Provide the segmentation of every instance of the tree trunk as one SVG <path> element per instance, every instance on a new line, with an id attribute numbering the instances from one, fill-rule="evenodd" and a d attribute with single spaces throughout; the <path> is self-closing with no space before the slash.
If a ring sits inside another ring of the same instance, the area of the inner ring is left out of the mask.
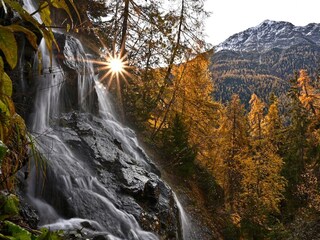
<path id="1" fill-rule="evenodd" d="M 125 0 L 125 4 L 124 8 L 123 17 L 122 29 L 121 38 L 120 58 L 122 58 L 126 53 L 126 38 L 128 25 L 129 15 L 129 6 L 130 0 Z"/>

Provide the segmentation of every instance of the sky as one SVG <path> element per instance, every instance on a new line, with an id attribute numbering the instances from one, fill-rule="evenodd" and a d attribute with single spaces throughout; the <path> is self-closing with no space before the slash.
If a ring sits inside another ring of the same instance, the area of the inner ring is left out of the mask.
<path id="1" fill-rule="evenodd" d="M 206 22 L 206 26 L 207 42 L 216 45 L 226 40 L 229 36 L 260 24 L 262 22 L 267 19 L 278 21 L 287 21 L 292 23 L 297 26 L 304 26 L 310 23 L 320 23 L 320 0 L 206 0 L 205 6 L 205 10 L 212 12 L 210 17 Z"/>

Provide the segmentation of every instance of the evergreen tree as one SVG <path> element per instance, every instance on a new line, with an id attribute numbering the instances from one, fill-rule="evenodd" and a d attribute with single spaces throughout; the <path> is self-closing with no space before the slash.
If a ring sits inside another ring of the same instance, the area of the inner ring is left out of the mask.
<path id="1" fill-rule="evenodd" d="M 171 167 L 178 167 L 182 172 L 184 174 L 190 175 L 193 170 L 193 165 L 197 154 L 196 149 L 189 144 L 189 133 L 187 128 L 183 121 L 182 117 L 178 114 L 176 114 L 172 122 L 164 132 L 163 149 L 165 154 L 168 159 L 168 165 Z"/>
<path id="2" fill-rule="evenodd" d="M 299 184 L 301 175 L 305 169 L 307 154 L 307 131 L 309 124 L 308 116 L 308 112 L 303 105 L 300 100 L 301 94 L 301 90 L 298 83 L 298 76 L 296 75 L 291 81 L 291 87 L 289 91 L 290 104 L 288 110 L 290 124 L 287 126 L 286 131 L 284 145 L 280 149 L 281 154 L 284 158 L 285 162 L 285 165 L 283 169 L 283 176 L 287 179 L 288 183 L 286 192 L 289 205 L 297 203 L 298 201 L 295 196 L 297 185 Z M 287 206 L 289 207 L 288 211 L 292 211 L 291 206 Z"/>

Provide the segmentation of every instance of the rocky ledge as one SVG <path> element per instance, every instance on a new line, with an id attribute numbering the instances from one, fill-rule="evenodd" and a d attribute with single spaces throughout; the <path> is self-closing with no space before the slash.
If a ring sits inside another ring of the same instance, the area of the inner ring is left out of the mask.
<path id="1" fill-rule="evenodd" d="M 123 144 L 110 133 L 110 127 L 106 121 L 87 113 L 71 112 L 56 120 L 54 131 L 57 135 L 71 151 L 76 153 L 76 162 L 65 164 L 62 159 L 66 157 L 55 153 L 44 157 L 55 158 L 49 161 L 46 169 L 44 185 L 35 191 L 36 197 L 51 205 L 62 219 L 89 219 L 88 224 L 85 220 L 80 223 L 83 231 L 87 230 L 87 234 L 99 239 L 108 239 L 107 234 L 100 233 L 105 230 L 115 236 L 126 239 L 122 234 L 129 231 L 133 221 L 119 218 L 135 218 L 142 230 L 156 234 L 161 239 L 181 239 L 180 220 L 179 210 L 175 201 L 173 192 L 167 184 L 160 179 L 158 171 L 141 149 L 141 156 L 144 156 L 144 163 L 125 153 Z M 40 215 L 40 224 L 44 225 L 53 223 L 45 217 Z M 79 164 L 84 167 L 89 174 L 75 167 Z M 71 167 L 75 169 L 72 174 L 64 170 Z M 132 222 L 127 225 L 122 223 Z"/>

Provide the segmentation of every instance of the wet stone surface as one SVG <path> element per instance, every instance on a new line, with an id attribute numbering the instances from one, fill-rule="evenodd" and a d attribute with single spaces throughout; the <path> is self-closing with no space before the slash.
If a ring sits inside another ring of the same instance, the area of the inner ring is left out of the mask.
<path id="1" fill-rule="evenodd" d="M 113 234 L 116 235 L 130 227 L 119 225 L 114 212 L 119 210 L 131 215 L 139 222 L 140 227 L 147 231 L 154 232 L 161 239 L 179 239 L 179 213 L 170 187 L 159 178 L 157 170 L 152 163 L 148 166 L 152 171 L 146 170 L 146 165 L 150 160 L 146 158 L 143 163 L 129 155 L 120 147 L 121 143 L 110 134 L 104 121 L 87 113 L 72 112 L 63 116 L 58 120 L 59 124 L 53 129 L 71 150 L 76 158 L 75 169 L 78 163 L 89 172 L 90 176 L 80 169 L 77 173 L 66 176 L 66 173 L 74 171 L 69 169 L 64 174 L 59 165 L 48 168 L 46 186 L 41 196 L 59 211 L 60 216 L 69 218 L 76 217 L 97 220 L 99 224 Z M 103 239 L 104 235 L 96 235 L 93 239 Z M 110 230 L 110 226 L 117 226 Z"/>

